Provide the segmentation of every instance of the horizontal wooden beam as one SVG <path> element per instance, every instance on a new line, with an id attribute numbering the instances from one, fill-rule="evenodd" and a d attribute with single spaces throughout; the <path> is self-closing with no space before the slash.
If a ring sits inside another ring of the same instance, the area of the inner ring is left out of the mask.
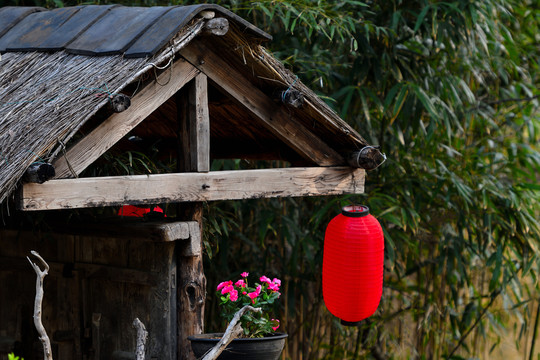
<path id="1" fill-rule="evenodd" d="M 336 195 L 342 194 L 363 193 L 365 173 L 364 169 L 356 169 L 349 167 L 307 167 L 305 168 L 289 168 L 209 172 L 210 173 L 183 173 L 148 175 L 112 177 L 68 179 L 51 180 L 43 184 L 23 184 L 20 195 L 19 208 L 23 210 L 44 210 L 112 206 L 128 204 L 138 205 L 171 202 L 184 202 L 226 200 L 281 197 Z"/>
<path id="2" fill-rule="evenodd" d="M 188 82 L 201 72 L 186 61 L 176 61 L 171 69 L 160 74 L 156 80 L 145 87 L 131 99 L 131 106 L 126 110 L 120 113 L 115 113 L 108 118 L 95 129 L 70 148 L 65 155 L 61 155 L 53 163 L 56 173 L 55 178 L 75 177 L 74 174 L 78 175 L 123 137 L 172 96 Z"/>
<path id="3" fill-rule="evenodd" d="M 48 222 L 57 233 L 76 235 L 121 239 L 140 240 L 154 242 L 171 242 L 181 240 L 187 240 L 193 237 L 200 238 L 200 234 L 197 228 L 193 227 L 198 223 L 191 221 L 169 221 L 168 219 L 158 220 L 150 220 L 138 217 L 123 216 L 119 216 L 114 218 L 104 219 L 97 221 L 88 221 L 88 219 L 78 222 L 67 223 L 63 222 L 58 223 L 53 221 Z"/>
<path id="4" fill-rule="evenodd" d="M 99 221 L 101 222 L 79 222 L 68 224 L 59 224 L 51 223 L 56 232 L 86 236 L 136 240 L 140 240 L 156 242 L 171 242 L 184 240 L 181 249 L 183 256 L 193 256 L 201 254 L 201 235 L 199 225 L 196 221 L 167 221 L 166 219 L 159 221 L 147 221 L 146 219 L 125 217 L 119 216 L 118 218 Z"/>

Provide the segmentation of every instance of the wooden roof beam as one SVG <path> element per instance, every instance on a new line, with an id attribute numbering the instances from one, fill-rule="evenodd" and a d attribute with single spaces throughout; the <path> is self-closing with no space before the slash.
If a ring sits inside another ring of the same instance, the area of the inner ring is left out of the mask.
<path id="1" fill-rule="evenodd" d="M 69 149 L 65 156 L 58 157 L 53 163 L 56 174 L 55 179 L 61 178 L 74 177 L 73 172 L 78 175 L 122 138 L 186 84 L 201 72 L 195 68 L 187 61 L 176 61 L 170 71 L 165 71 L 158 76 L 157 80 L 146 86 L 131 99 L 131 106 L 123 112 L 113 114 L 90 133 Z"/>
<path id="2" fill-rule="evenodd" d="M 260 119 L 262 124 L 304 158 L 320 166 L 333 166 L 346 164 L 344 158 L 288 113 L 285 108 L 274 103 L 272 99 L 255 86 L 239 72 L 231 68 L 222 58 L 207 47 L 200 41 L 195 40 L 180 51 L 181 55 L 210 78 L 218 88 L 230 96 L 258 119 Z"/>
<path id="3" fill-rule="evenodd" d="M 287 168 L 252 170 L 222 171 L 203 173 L 180 173 L 130 176 L 68 179 L 51 180 L 43 184 L 28 183 L 23 184 L 20 195 L 19 208 L 23 210 L 41 210 L 115 206 L 127 204 L 137 205 L 170 202 L 187 202 L 263 198 L 352 194 L 364 193 L 365 170 L 348 167 L 307 167 L 305 168 Z"/>

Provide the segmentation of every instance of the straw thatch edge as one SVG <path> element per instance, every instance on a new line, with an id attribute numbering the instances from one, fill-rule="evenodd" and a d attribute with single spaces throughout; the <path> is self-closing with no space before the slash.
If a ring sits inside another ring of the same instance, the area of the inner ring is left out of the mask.
<path id="1" fill-rule="evenodd" d="M 152 58 L 127 59 L 119 56 L 90 57 L 72 54 L 62 51 L 52 53 L 28 52 L 20 52 L 7 53 L 2 56 L 0 64 L 0 141 L 0 204 L 13 193 L 27 168 L 34 162 L 48 162 L 56 157 L 65 149 L 65 145 L 80 129 L 83 125 L 108 103 L 111 95 L 118 93 L 153 69 L 174 60 L 174 54 L 200 33 L 204 25 L 203 20 L 198 18 L 180 32 L 162 51 Z"/>

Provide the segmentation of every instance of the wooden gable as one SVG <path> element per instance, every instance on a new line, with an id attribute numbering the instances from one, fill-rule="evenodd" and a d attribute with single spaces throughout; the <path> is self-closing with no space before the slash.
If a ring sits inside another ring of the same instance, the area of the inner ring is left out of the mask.
<path id="1" fill-rule="evenodd" d="M 104 43 L 91 34 L 107 23 L 114 22 L 114 14 L 134 13 L 135 18 L 148 11 L 141 8 L 83 7 L 55 13 L 55 17 L 67 17 L 57 21 L 59 27 L 74 26 L 73 17 L 81 11 L 102 13 L 88 29 L 66 45 L 64 51 L 85 55 L 116 54 L 150 54 L 155 49 L 143 51 L 144 43 L 150 49 L 161 32 L 170 41 L 138 75 L 135 80 L 128 81 L 113 93 L 123 93 L 131 97 L 131 106 L 121 113 L 111 113 L 103 119 L 96 115 L 85 122 L 81 129 L 84 136 L 64 150 L 54 150 L 51 162 L 56 172 L 54 179 L 43 184 L 28 183 L 21 185 L 19 207 L 24 210 L 41 210 L 170 202 L 182 202 L 290 196 L 310 196 L 361 193 L 363 189 L 365 172 L 347 161 L 351 154 L 367 146 L 365 140 L 340 118 L 310 90 L 260 46 L 260 42 L 270 37 L 221 10 L 215 18 L 214 6 L 204 10 L 212 13 L 196 18 L 197 11 L 180 7 L 154 9 L 146 22 L 113 43 Z M 77 178 L 80 174 L 105 153 L 129 136 L 161 138 L 167 145 L 167 150 L 175 155 L 180 163 L 189 161 L 188 172 L 164 174 L 94 178 Z M 231 158 L 286 160 L 292 167 L 275 169 L 209 172 L 212 159 Z M 8 31 L 0 41 L 5 51 L 41 48 L 51 40 L 44 35 L 23 44 L 10 45 L 10 39 L 22 39 L 23 25 L 30 22 L 27 17 Z M 179 30 L 170 17 L 175 11 L 184 14 L 181 23 L 190 25 L 190 31 L 171 36 L 171 29 Z M 301 99 L 300 105 L 292 105 L 283 100 L 289 92 L 295 92 Z M 29 15 L 42 22 L 47 12 L 38 11 Z M 49 29 L 50 34 L 56 34 L 59 29 Z M 158 28 L 162 20 L 165 30 Z"/>

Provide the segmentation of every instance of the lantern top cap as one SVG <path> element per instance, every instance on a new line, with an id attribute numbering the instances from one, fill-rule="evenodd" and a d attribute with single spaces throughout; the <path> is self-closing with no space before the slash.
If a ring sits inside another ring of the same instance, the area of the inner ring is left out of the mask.
<path id="1" fill-rule="evenodd" d="M 369 215 L 369 209 L 367 206 L 354 204 L 356 205 L 351 205 L 343 207 L 342 210 L 342 215 L 349 217 L 363 217 Z"/>

